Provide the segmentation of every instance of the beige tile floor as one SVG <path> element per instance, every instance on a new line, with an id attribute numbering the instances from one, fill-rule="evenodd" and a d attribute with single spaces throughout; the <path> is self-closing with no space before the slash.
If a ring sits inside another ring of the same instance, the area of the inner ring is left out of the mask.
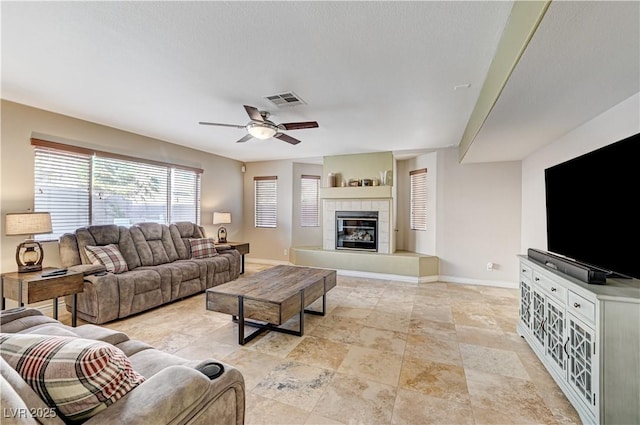
<path id="1" fill-rule="evenodd" d="M 580 424 L 578 415 L 526 343 L 515 332 L 518 313 L 518 290 L 444 283 L 419 284 L 338 276 L 338 286 L 327 294 L 327 316 L 305 316 L 305 334 L 303 338 L 269 331 L 242 347 L 237 342 L 237 327 L 227 315 L 206 311 L 204 293 L 105 326 L 125 332 L 132 338 L 142 340 L 160 349 L 191 359 L 215 358 L 234 365 L 244 374 L 246 386 L 246 424 L 420 424 Z M 269 266 L 247 264 L 247 276 Z M 66 311 L 60 320 L 70 321 Z"/>

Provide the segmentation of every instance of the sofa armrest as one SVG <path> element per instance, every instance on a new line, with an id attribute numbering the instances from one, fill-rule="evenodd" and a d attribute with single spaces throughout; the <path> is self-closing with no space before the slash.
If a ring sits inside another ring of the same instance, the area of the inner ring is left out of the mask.
<path id="1" fill-rule="evenodd" d="M 44 314 L 40 310 L 33 308 L 19 307 L 14 308 L 0 311 L 0 325 L 4 325 L 11 322 L 25 317 L 32 316 L 43 316 Z"/>
<path id="2" fill-rule="evenodd" d="M 5 310 L 0 313 L 0 317 L 1 331 L 5 333 L 17 333 L 25 331 L 29 329 L 36 328 L 45 325 L 61 325 L 58 321 L 43 314 L 40 310 L 33 308 L 18 307 L 13 309 Z"/>
<path id="3" fill-rule="evenodd" d="M 93 274 L 84 276 L 84 291 L 77 294 L 77 305 L 78 317 L 88 322 L 96 324 L 102 324 L 117 319 L 119 314 L 120 302 L 120 296 L 117 278 L 113 273 L 106 273 L 102 275 Z M 70 312 L 73 300 L 73 296 L 65 296 L 66 308 Z"/>
<path id="4" fill-rule="evenodd" d="M 225 364 L 225 372 L 218 378 L 211 380 L 195 369 L 180 365 L 174 365 L 166 368 L 149 378 L 121 399 L 84 423 L 88 425 L 124 423 L 129 425 L 164 424 L 180 424 L 192 422 L 240 425 L 244 424 L 244 382 L 239 370 Z"/>
<path id="5" fill-rule="evenodd" d="M 82 273 L 86 276 L 101 273 L 106 271 L 106 267 L 104 265 L 86 264 L 73 265 L 75 266 L 68 267 L 68 270 Z"/>

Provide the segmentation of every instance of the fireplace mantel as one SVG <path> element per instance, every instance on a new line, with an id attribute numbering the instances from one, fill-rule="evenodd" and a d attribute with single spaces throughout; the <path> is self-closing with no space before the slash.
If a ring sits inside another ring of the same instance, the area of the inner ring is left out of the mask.
<path id="1" fill-rule="evenodd" d="M 320 199 L 388 199 L 392 198 L 392 186 L 360 186 L 356 187 L 330 187 L 320 188 Z"/>

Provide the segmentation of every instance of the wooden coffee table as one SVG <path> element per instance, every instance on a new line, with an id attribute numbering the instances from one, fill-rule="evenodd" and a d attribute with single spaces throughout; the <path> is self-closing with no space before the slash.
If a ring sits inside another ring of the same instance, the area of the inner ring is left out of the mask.
<path id="1" fill-rule="evenodd" d="M 269 330 L 300 336 L 304 334 L 304 313 L 324 315 L 326 310 L 326 293 L 336 285 L 336 270 L 280 265 L 206 290 L 206 306 L 207 310 L 230 314 L 233 320 L 238 322 L 239 337 L 238 341 L 241 346 L 250 341 L 264 331 Z M 297 314 L 299 315 L 299 331 L 279 327 Z M 317 311 L 304 309 L 322 296 L 322 311 Z M 258 330 L 244 337 L 244 325 L 257 326 Z"/>

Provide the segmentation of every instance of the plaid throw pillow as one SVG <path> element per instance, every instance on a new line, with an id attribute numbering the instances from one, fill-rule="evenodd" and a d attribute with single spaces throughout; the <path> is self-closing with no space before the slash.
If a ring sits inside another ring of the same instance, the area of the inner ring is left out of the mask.
<path id="1" fill-rule="evenodd" d="M 144 377 L 133 370 L 129 359 L 120 349 L 108 343 L 80 338 L 31 334 L 15 334 L 1 333 L 0 338 L 0 354 L 21 376 L 42 399 L 46 404 L 71 421 L 82 421 L 96 414 L 115 402 L 144 381 Z"/>
<path id="2" fill-rule="evenodd" d="M 192 258 L 196 259 L 212 257 L 219 255 L 215 247 L 214 240 L 211 238 L 202 238 L 198 239 L 189 239 L 191 250 Z"/>
<path id="3" fill-rule="evenodd" d="M 118 274 L 128 270 L 127 264 L 119 250 L 118 245 L 113 244 L 102 246 L 86 246 L 85 251 L 92 264 L 100 264 L 104 265 L 107 271 Z"/>

